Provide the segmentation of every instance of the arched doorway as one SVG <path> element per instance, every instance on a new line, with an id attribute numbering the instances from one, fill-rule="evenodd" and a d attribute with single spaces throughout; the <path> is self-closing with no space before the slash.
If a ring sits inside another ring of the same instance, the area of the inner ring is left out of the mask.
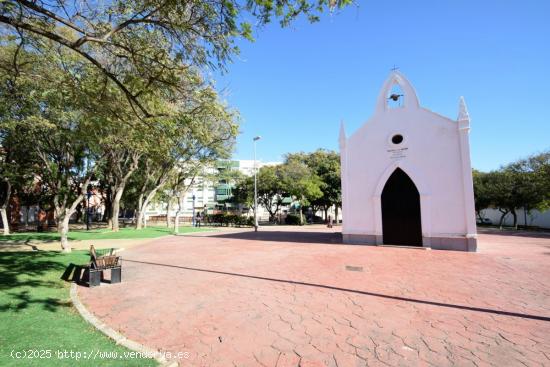
<path id="1" fill-rule="evenodd" d="M 381 197 L 383 244 L 414 246 L 422 246 L 422 234 L 420 204 L 420 195 L 414 183 L 408 175 L 401 168 L 396 168 L 385 184 Z"/>

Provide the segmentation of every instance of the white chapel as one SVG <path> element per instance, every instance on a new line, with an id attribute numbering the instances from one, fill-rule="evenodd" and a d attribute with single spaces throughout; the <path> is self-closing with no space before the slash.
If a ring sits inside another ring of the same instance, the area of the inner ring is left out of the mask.
<path id="1" fill-rule="evenodd" d="M 415 90 L 401 72 L 393 71 L 381 89 L 373 116 L 359 129 L 348 138 L 342 122 L 339 141 L 341 155 L 343 242 L 356 244 L 418 246 L 434 249 L 476 251 L 477 243 L 472 175 L 470 158 L 469 137 L 470 121 L 464 100 L 460 99 L 458 117 L 455 121 L 420 106 Z"/>

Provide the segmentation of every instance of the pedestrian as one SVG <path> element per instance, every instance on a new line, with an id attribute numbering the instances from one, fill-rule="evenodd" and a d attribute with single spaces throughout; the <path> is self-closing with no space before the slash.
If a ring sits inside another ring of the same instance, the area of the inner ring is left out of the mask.
<path id="1" fill-rule="evenodd" d="M 196 217 L 196 225 L 197 227 L 201 227 L 201 213 L 199 212 L 197 212 Z"/>
<path id="2" fill-rule="evenodd" d="M 332 228 L 333 226 L 332 216 L 330 214 L 328 217 L 328 221 L 327 226 L 328 228 Z"/>

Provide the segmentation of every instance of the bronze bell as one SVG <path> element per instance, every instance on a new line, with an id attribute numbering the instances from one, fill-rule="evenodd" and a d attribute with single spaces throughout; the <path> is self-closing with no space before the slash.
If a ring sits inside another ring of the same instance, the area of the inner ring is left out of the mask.
<path id="1" fill-rule="evenodd" d="M 391 94 L 389 97 L 389 99 L 392 99 L 394 101 L 398 101 L 399 97 L 403 96 L 402 95 L 396 94 Z"/>

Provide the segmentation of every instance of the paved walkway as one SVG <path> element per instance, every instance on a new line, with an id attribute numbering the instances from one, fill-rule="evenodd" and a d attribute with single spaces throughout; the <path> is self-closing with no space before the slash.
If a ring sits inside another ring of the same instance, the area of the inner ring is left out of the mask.
<path id="1" fill-rule="evenodd" d="M 134 247 L 124 252 L 123 283 L 90 289 L 79 287 L 80 298 L 92 313 L 125 336 L 153 348 L 173 352 L 189 352 L 189 358 L 179 360 L 181 366 L 452 366 L 550 366 L 550 237 L 480 234 L 478 253 L 469 253 L 401 248 L 338 245 L 340 234 L 322 227 L 311 229 L 263 229 L 257 235 L 253 232 L 212 233 L 160 239 L 151 244 Z"/>

